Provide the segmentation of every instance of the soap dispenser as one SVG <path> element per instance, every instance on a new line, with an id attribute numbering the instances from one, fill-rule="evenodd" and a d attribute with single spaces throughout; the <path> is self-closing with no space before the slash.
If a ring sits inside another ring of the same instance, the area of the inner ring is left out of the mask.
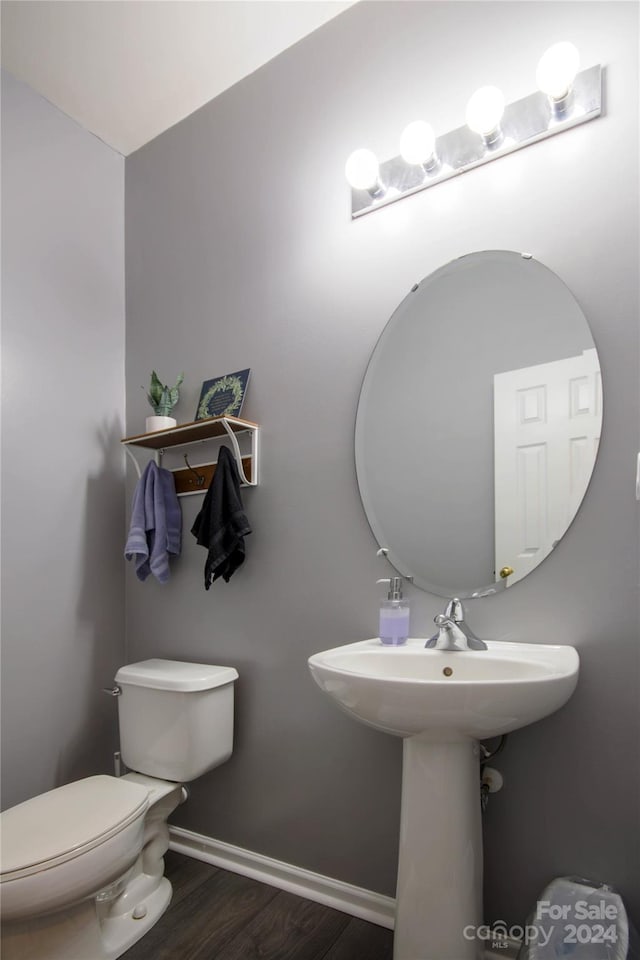
<path id="1" fill-rule="evenodd" d="M 409 601 L 403 597 L 401 577 L 386 578 L 376 581 L 380 583 L 385 583 L 389 585 L 388 599 L 382 601 L 380 606 L 379 627 L 379 637 L 383 645 L 392 645 L 397 646 L 405 644 L 409 635 L 409 628 L 410 614 Z"/>

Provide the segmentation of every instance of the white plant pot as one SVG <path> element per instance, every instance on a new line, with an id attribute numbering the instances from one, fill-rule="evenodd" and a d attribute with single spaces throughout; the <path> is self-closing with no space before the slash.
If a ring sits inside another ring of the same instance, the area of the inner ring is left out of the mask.
<path id="1" fill-rule="evenodd" d="M 154 416 L 156 415 L 147 417 L 145 422 L 146 432 L 149 433 L 169 429 L 176 426 L 177 422 L 175 418 L 164 416 Z"/>

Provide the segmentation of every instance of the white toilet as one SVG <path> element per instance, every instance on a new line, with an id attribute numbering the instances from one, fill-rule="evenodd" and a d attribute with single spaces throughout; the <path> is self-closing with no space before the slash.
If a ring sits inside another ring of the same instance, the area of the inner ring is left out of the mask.
<path id="1" fill-rule="evenodd" d="M 1 813 L 0 908 L 3 960 L 115 960 L 147 932 L 169 905 L 172 885 L 164 875 L 163 856 L 169 844 L 168 817 L 186 796 L 182 783 L 191 781 L 227 760 L 233 749 L 233 692 L 238 673 L 234 668 L 154 659 L 122 667 L 116 675 L 122 760 L 131 771 L 122 777 L 94 776 L 62 786 L 18 805 Z"/>

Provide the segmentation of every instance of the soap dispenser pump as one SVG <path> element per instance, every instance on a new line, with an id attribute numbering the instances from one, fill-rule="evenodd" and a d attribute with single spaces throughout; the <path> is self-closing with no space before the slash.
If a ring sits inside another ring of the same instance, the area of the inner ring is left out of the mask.
<path id="1" fill-rule="evenodd" d="M 406 643 L 409 635 L 409 628 L 410 614 L 409 601 L 403 597 L 402 584 L 402 578 L 397 576 L 390 578 L 386 578 L 376 581 L 380 583 L 385 583 L 389 585 L 389 589 L 387 599 L 382 601 L 380 606 L 379 627 L 379 637 L 382 644 L 398 646 Z"/>

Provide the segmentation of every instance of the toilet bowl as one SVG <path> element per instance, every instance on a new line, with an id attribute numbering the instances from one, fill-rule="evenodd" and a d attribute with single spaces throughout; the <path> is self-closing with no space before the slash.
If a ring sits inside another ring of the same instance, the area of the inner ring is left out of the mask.
<path id="1" fill-rule="evenodd" d="M 115 960 L 147 932 L 169 905 L 172 887 L 164 874 L 164 856 L 169 844 L 168 817 L 187 795 L 181 783 L 192 780 L 229 758 L 233 740 L 233 685 L 238 673 L 232 668 L 152 659 L 119 669 L 117 675 L 121 752 L 126 765 L 133 768 L 124 777 L 96 776 L 68 784 L 17 805 L 1 814 L 0 909 L 3 960 Z"/>
<path id="2" fill-rule="evenodd" d="M 107 776 L 96 776 L 55 789 L 6 811 L 2 821 L 2 918 L 9 921 L 52 912 L 74 899 L 79 900 L 96 893 L 108 883 L 125 873 L 134 863 L 142 847 L 144 816 L 148 806 L 148 792 L 136 784 L 131 785 Z"/>

